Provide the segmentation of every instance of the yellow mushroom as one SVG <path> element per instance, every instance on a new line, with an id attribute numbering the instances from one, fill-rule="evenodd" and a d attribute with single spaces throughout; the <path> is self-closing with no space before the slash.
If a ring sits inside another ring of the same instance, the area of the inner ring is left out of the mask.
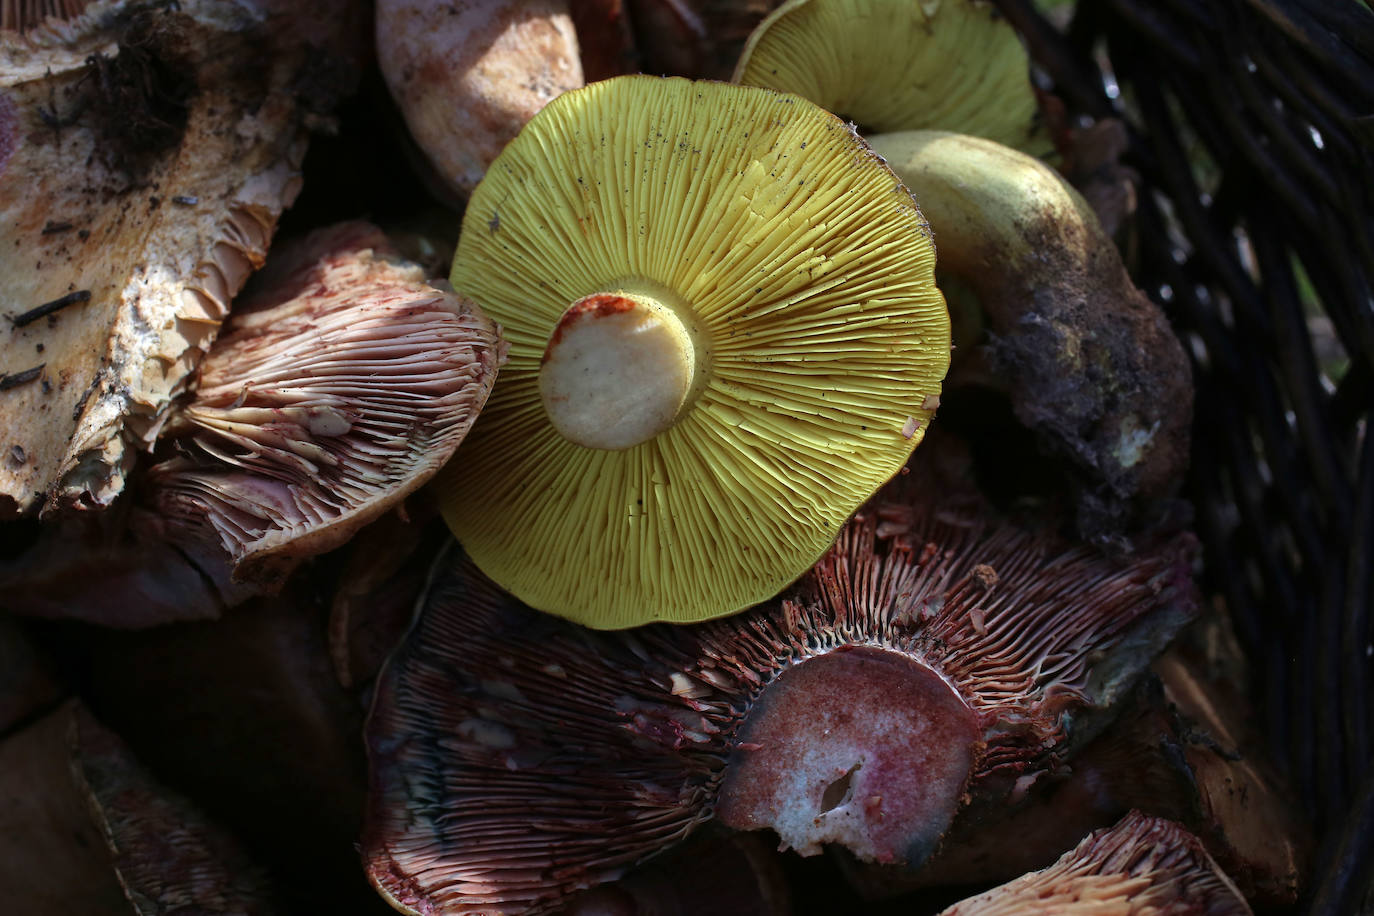
<path id="1" fill-rule="evenodd" d="M 563 95 L 541 111 L 494 163 L 468 205 L 451 284 L 500 323 L 511 350 L 500 381 L 460 455 L 439 477 L 447 521 L 481 569 L 532 606 L 604 629 L 658 621 L 690 622 L 735 612 L 776 593 L 815 562 L 855 508 L 902 467 L 932 416 L 949 358 L 948 316 L 933 277 L 934 254 L 924 218 L 896 177 L 845 124 L 807 101 L 773 91 L 632 75 Z"/>

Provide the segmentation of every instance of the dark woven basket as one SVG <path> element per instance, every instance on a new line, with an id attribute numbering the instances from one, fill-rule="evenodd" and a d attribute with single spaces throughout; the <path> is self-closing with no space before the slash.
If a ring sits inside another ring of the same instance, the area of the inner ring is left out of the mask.
<path id="1" fill-rule="evenodd" d="M 1256 697 L 1271 744 L 1314 823 L 1320 841 L 1307 913 L 1348 913 L 1370 909 L 1374 864 L 1374 778 L 1370 687 L 1374 682 L 1374 429 L 1374 40 L 1374 12 L 1360 0 L 1080 0 L 1068 25 L 1058 30 L 1027 0 L 999 0 L 1007 17 L 1028 37 L 1033 56 L 1073 114 L 1124 118 L 1131 132 L 1127 164 L 1141 175 L 1132 269 L 1137 281 L 1166 309 L 1191 355 L 1198 387 L 1190 489 L 1206 551 L 1206 587 L 1224 601 L 1253 665 Z"/>

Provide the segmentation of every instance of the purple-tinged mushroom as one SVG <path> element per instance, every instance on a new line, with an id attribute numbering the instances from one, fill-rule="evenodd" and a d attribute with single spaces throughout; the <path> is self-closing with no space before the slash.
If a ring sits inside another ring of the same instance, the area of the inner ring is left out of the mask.
<path id="1" fill-rule="evenodd" d="M 236 580 L 278 584 L 301 558 L 333 550 L 427 481 L 453 454 L 489 395 L 503 352 L 497 329 L 474 304 L 427 283 L 418 268 L 399 259 L 380 230 L 364 223 L 348 223 L 315 232 L 265 271 L 258 294 L 236 308 L 224 334 L 202 364 L 194 399 L 175 413 L 166 432 L 181 453 L 149 470 L 147 485 L 152 510 L 141 520 L 166 540 L 214 541 L 224 550 Z"/>
<path id="2" fill-rule="evenodd" d="M 1306 869 L 1311 837 L 1292 796 L 1268 761 L 1262 743 L 1242 727 L 1249 714 L 1230 687 L 1209 674 L 1217 657 L 1209 652 L 1205 662 L 1194 651 L 1201 645 L 1218 646 L 1216 620 L 1210 617 L 1196 625 L 1152 666 L 1153 671 L 1120 703 L 1117 718 L 1045 784 L 1035 786 L 1023 803 L 954 822 L 939 853 L 916 873 L 840 859 L 846 880 L 865 899 L 884 899 L 920 889 L 1010 881 L 1025 872 L 1050 866 L 1057 854 L 1093 830 L 1110 826 L 1131 810 L 1175 821 L 1194 834 L 1250 901 L 1269 910 L 1294 906 Z"/>
<path id="3" fill-rule="evenodd" d="M 782 597 L 730 618 L 688 627 L 655 626 L 601 635 L 527 609 L 486 580 L 466 559 L 453 559 L 437 578 L 415 626 L 380 677 L 368 730 L 371 790 L 362 852 L 372 881 L 396 909 L 423 914 L 538 912 L 557 906 L 569 893 L 617 878 L 624 870 L 683 839 L 711 817 L 738 830 L 774 830 L 784 847 L 811 855 L 834 843 L 862 859 L 916 868 L 933 852 L 957 812 L 1011 804 L 1098 730 L 1111 708 L 1195 608 L 1189 573 L 1194 541 L 1184 535 L 1117 562 L 1045 532 L 1019 528 L 925 474 L 914 474 L 881 492 L 848 526 L 823 561 Z"/>
<path id="4" fill-rule="evenodd" d="M 174 913 L 207 916 L 268 916 L 278 911 L 264 870 L 252 862 L 234 839 L 183 798 L 159 785 L 144 771 L 118 736 L 99 724 L 83 706 L 73 700 L 0 743 L 0 881 L 7 911 L 33 916 L 157 916 Z"/>
<path id="5" fill-rule="evenodd" d="M 322 230 L 274 254 L 201 366 L 195 395 L 170 411 L 163 433 L 162 460 L 144 474 L 133 497 L 107 511 L 45 525 L 31 549 L 0 567 L 0 607 L 22 615 L 83 620 L 126 629 L 173 621 L 211 618 L 254 595 L 276 590 L 301 560 L 336 548 L 424 484 L 455 451 L 489 393 L 504 350 L 496 327 L 474 305 L 426 282 L 421 269 L 397 256 L 380 230 L 365 223 L 348 223 Z"/>
<path id="6" fill-rule="evenodd" d="M 1114 827 L 1094 832 L 1050 867 L 1028 875 L 945 909 L 939 916 L 1084 916 L 1110 913 L 1133 916 L 1204 914 L 1208 916 L 1249 916 L 1251 909 L 1236 887 L 1209 856 L 1199 840 L 1174 822 L 1132 812 Z"/>

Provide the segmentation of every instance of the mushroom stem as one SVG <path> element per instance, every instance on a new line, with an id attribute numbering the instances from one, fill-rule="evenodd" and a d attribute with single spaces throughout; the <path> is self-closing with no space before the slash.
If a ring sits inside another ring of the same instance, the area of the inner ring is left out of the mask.
<path id="1" fill-rule="evenodd" d="M 689 404 L 696 380 L 700 377 L 696 344 L 680 309 L 666 297 L 622 290 L 599 292 L 580 298 L 566 310 L 552 332 L 542 358 L 539 376 L 541 398 L 551 423 L 567 440 L 589 448 L 615 450 L 633 447 L 670 429 Z"/>

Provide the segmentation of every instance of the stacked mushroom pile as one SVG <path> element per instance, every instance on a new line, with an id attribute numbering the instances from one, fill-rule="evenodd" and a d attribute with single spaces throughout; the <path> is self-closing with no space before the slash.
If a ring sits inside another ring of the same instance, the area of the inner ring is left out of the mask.
<path id="1" fill-rule="evenodd" d="M 1156 727 L 1176 744 L 1200 725 L 1152 717 L 1150 664 L 1201 613 L 1191 579 L 1197 551 L 1175 503 L 1191 415 L 1186 362 L 1162 312 L 1137 289 L 1092 208 L 1050 164 L 1075 151 L 1052 103 L 1033 89 L 1019 37 L 985 0 L 757 0 L 476 0 L 465 4 L 381 0 L 370 37 L 359 14 L 264 1 L 100 2 L 4 11 L 0 64 L 0 208 L 11 214 L 4 376 L 2 507 L 29 519 L 0 529 L 0 610 L 50 622 L 0 629 L 0 759 L 72 761 L 74 776 L 0 810 L 0 834 L 49 820 L 102 843 L 54 842 L 42 872 L 0 870 L 0 895 L 37 912 L 230 912 L 396 910 L 408 913 L 789 912 L 818 874 L 838 879 L 821 908 L 897 894 L 927 912 L 956 898 L 929 888 L 990 884 L 1050 866 L 949 912 L 1009 910 L 1028 897 L 1245 912 L 1245 897 L 1283 904 L 1296 892 L 1301 840 L 1281 862 L 1234 841 L 1227 806 L 1197 801 L 1214 758 L 1183 754 L 1151 798 L 1129 788 L 1147 763 L 1110 750 Z M 1291 831 L 1285 805 L 1246 812 L 1245 830 Z M 1030 824 L 1043 842 L 1004 855 L 1008 830 Z M 379 111 L 404 130 L 385 146 L 366 124 Z M 159 857 L 149 836 L 162 829 L 177 855 Z M 1268 773 L 1243 771 L 1268 798 Z M 358 50 L 375 37 L 375 72 Z"/>

